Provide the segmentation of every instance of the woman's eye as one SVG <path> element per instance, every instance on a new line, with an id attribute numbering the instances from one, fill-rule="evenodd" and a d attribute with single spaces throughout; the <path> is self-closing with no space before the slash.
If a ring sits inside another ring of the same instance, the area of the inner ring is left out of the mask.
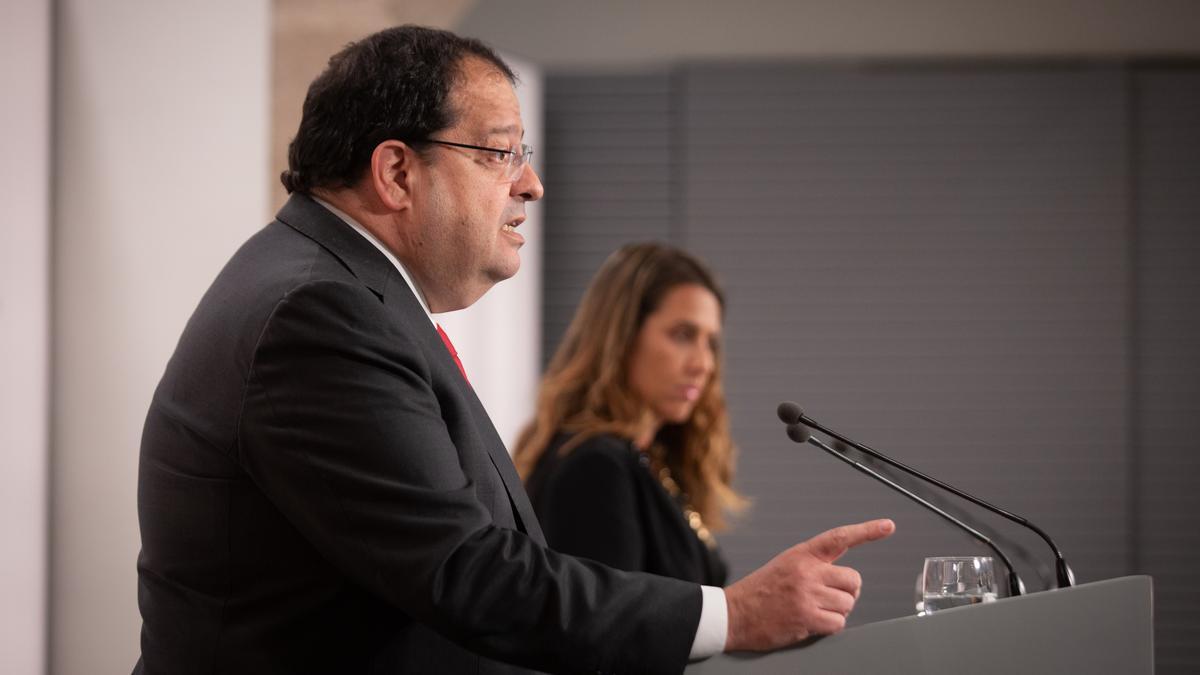
<path id="1" fill-rule="evenodd" d="M 687 327 L 679 327 L 671 331 L 671 338 L 680 342 L 689 342 L 693 339 L 694 331 Z"/>

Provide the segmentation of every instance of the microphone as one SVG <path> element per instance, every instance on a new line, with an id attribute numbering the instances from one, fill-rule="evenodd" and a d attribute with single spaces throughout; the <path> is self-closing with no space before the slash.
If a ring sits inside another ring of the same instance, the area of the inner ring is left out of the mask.
<path id="1" fill-rule="evenodd" d="M 1074 586 L 1075 580 L 1073 572 L 1065 560 L 1061 551 L 1047 533 L 1028 520 L 967 493 L 944 482 L 923 473 L 889 457 L 863 444 L 858 443 L 839 433 L 822 425 L 804 414 L 802 408 L 794 402 L 786 401 L 778 405 L 777 414 L 782 422 L 789 425 L 801 423 L 836 439 L 864 453 L 919 479 L 943 489 L 959 497 L 1033 531 L 1043 539 L 1054 553 L 1057 582 L 1060 588 Z"/>
<path id="2" fill-rule="evenodd" d="M 816 446 L 865 474 L 881 482 L 935 513 L 968 533 L 973 537 L 987 546 L 1002 560 L 1008 570 L 1009 594 L 1014 597 L 1022 594 L 1023 584 L 1019 578 L 1011 561 L 989 538 L 933 504 L 875 471 L 839 452 L 812 436 L 808 428 L 799 422 L 787 425 L 787 434 L 791 440 L 800 444 L 808 443 Z"/>
<path id="3" fill-rule="evenodd" d="M 1053 564 L 1046 564 L 1039 560 L 1023 543 L 1004 537 L 988 524 L 975 522 L 973 526 L 1003 548 L 1015 561 L 1019 560 L 1033 568 L 1037 580 L 1047 588 L 1053 587 L 1054 581 Z M 889 467 L 870 455 L 857 456 L 850 452 L 850 446 L 834 438 L 829 444 L 837 452 L 857 458 L 864 466 L 875 470 L 910 490 L 917 490 L 914 486 L 916 480 L 906 476 L 899 476 L 889 471 Z M 954 496 L 933 492 L 922 494 L 926 500 L 965 522 L 970 520 L 967 509 L 948 498 Z M 1027 590 L 1023 584 L 1022 589 L 1023 593 Z"/>

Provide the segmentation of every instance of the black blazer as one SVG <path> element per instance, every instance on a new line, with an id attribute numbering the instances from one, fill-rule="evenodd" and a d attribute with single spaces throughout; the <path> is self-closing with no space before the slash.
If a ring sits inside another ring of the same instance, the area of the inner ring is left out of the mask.
<path id="1" fill-rule="evenodd" d="M 144 623 L 136 674 L 485 673 L 521 672 L 500 661 L 553 672 L 681 672 L 699 620 L 701 594 L 695 584 L 617 571 L 549 551 L 501 440 L 407 284 L 387 259 L 345 223 L 309 198 L 293 195 L 274 221 L 244 244 L 217 277 L 189 321 L 151 402 L 142 439 L 137 496 L 143 547 L 138 559 L 138 600 Z"/>
<path id="2" fill-rule="evenodd" d="M 647 461 L 628 440 L 609 435 L 597 435 L 584 440 L 563 456 L 558 451 L 571 436 L 559 434 L 541 457 L 528 482 L 529 493 L 548 542 L 554 550 L 599 561 L 619 569 L 641 571 L 719 587 L 725 584 L 728 569 L 720 551 L 704 544 L 688 524 L 681 509 L 649 469 Z"/>

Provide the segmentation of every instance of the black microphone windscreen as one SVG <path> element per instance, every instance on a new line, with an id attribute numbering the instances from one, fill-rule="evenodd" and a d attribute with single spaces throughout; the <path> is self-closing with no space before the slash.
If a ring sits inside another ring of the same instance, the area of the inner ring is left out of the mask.
<path id="1" fill-rule="evenodd" d="M 803 411 L 797 403 L 790 401 L 786 401 L 779 404 L 777 411 L 777 415 L 782 422 L 789 425 L 796 424 L 800 420 L 803 415 Z"/>
<path id="2" fill-rule="evenodd" d="M 787 428 L 787 434 L 792 441 L 803 444 L 807 442 L 811 437 L 811 433 L 807 426 L 800 424 L 789 424 Z"/>

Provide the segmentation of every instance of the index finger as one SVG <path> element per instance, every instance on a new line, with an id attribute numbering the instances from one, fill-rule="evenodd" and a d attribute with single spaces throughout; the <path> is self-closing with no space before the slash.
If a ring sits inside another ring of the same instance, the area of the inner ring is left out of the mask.
<path id="1" fill-rule="evenodd" d="M 807 545 L 810 553 L 827 562 L 833 562 L 845 554 L 847 550 L 864 543 L 885 538 L 895 531 L 895 523 L 889 519 L 880 519 L 861 523 L 833 528 L 808 540 Z"/>

